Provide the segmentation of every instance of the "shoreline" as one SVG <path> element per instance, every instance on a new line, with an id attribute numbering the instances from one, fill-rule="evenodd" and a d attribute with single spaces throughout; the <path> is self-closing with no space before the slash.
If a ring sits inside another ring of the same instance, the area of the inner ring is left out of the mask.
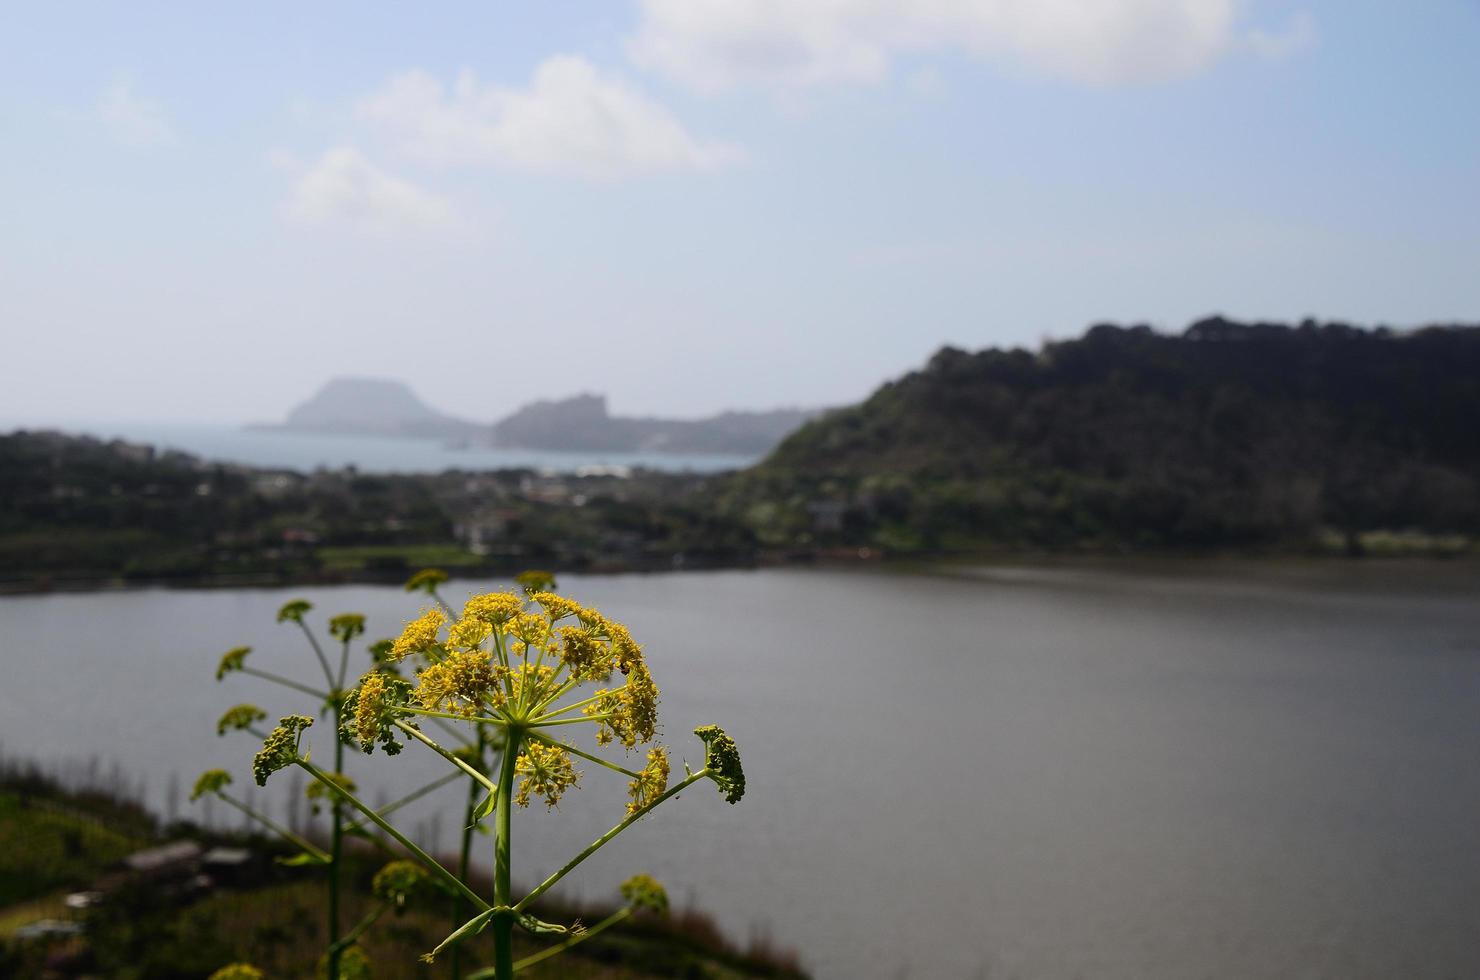
<path id="1" fill-rule="evenodd" d="M 597 562 L 551 569 L 557 574 L 602 575 L 658 575 L 670 573 L 799 568 L 835 569 L 860 568 L 888 568 L 897 572 L 972 574 L 975 569 L 1013 567 L 1060 567 L 1147 573 L 1174 567 L 1184 570 L 1192 566 L 1210 571 L 1246 566 L 1384 568 L 1406 565 L 1428 568 L 1470 568 L 1480 575 L 1480 554 L 1418 551 L 1355 555 L 1310 549 L 1288 550 L 1180 552 L 1049 551 L 997 549 L 973 551 L 889 554 L 873 548 L 837 548 L 808 551 L 761 551 L 744 559 L 718 560 L 676 554 L 646 562 Z M 337 570 L 308 574 L 245 573 L 237 575 L 138 577 L 44 573 L 0 580 L 0 598 L 38 595 L 140 592 L 160 589 L 198 591 L 358 585 L 401 586 L 417 568 Z M 511 577 L 534 563 L 442 567 L 452 581 Z"/>

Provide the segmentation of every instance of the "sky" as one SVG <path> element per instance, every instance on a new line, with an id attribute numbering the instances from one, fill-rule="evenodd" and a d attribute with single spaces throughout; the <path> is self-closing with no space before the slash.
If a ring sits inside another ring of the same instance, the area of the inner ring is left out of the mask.
<path id="1" fill-rule="evenodd" d="M 921 363 L 940 347 L 1034 346 L 1106 321 L 1179 329 L 1203 315 L 1401 325 L 1480 320 L 1480 57 L 1480 3 L 1469 0 L 635 0 L 389 4 L 352 3 L 156 4 L 8 3 L 0 41 L 0 421 L 162 420 L 220 423 L 278 419 L 333 375 L 400 378 L 439 410 L 489 421 L 532 399 L 605 392 L 616 413 L 698 416 L 729 408 L 846 404 Z"/>

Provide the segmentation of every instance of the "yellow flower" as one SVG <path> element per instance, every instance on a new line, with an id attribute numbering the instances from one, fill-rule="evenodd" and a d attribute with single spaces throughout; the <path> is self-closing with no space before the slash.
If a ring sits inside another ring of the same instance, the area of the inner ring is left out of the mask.
<path id="1" fill-rule="evenodd" d="M 631 877 L 620 886 L 620 892 L 632 908 L 647 909 L 661 915 L 666 914 L 669 906 L 666 891 L 660 883 L 646 874 L 639 874 Z"/>
<path id="2" fill-rule="evenodd" d="M 574 616 L 580 616 L 583 610 L 578 603 L 554 593 L 548 592 L 535 592 L 531 594 L 531 599 L 543 608 L 552 623 L 561 619 Z"/>
<path id="3" fill-rule="evenodd" d="M 642 662 L 642 649 L 633 639 L 627 627 L 619 623 L 606 621 L 604 626 L 611 641 L 613 654 L 618 668 L 623 674 L 628 674 L 634 665 Z"/>
<path id="4" fill-rule="evenodd" d="M 228 672 L 244 670 L 244 660 L 251 651 L 250 647 L 243 646 L 231 649 L 221 657 L 216 674 L 216 678 L 219 682 Z"/>
<path id="5" fill-rule="evenodd" d="M 626 808 L 629 814 L 635 813 L 658 797 L 666 790 L 670 773 L 670 764 L 666 748 L 657 746 L 648 751 L 647 764 L 635 780 L 630 782 L 628 790 L 631 801 Z"/>
<path id="6" fill-rule="evenodd" d="M 470 597 L 464 607 L 463 614 L 464 618 L 474 618 L 483 620 L 493 626 L 500 626 L 521 613 L 523 609 L 523 599 L 511 593 L 490 593 Z"/>
<path id="7" fill-rule="evenodd" d="M 601 641 L 582 628 L 571 626 L 565 626 L 556 629 L 563 645 L 560 654 L 561 661 L 570 672 L 571 678 L 581 680 L 604 680 L 610 677 L 612 666 L 611 650 Z"/>
<path id="8" fill-rule="evenodd" d="M 502 704 L 503 694 L 498 689 L 498 681 L 503 669 L 492 664 L 488 653 L 482 651 L 458 652 L 450 654 L 443 660 L 424 669 L 420 674 L 415 696 L 424 709 L 436 711 L 444 710 L 472 717 L 483 702 L 492 701 L 496 704 Z"/>
<path id="9" fill-rule="evenodd" d="M 449 628 L 448 645 L 454 647 L 468 649 L 474 649 L 478 647 L 491 635 L 492 627 L 486 620 L 475 618 L 463 618 L 455 623 Z"/>
<path id="10" fill-rule="evenodd" d="M 562 749 L 537 741 L 530 741 L 516 759 L 516 770 L 522 777 L 520 786 L 515 796 L 515 802 L 521 806 L 529 806 L 531 793 L 541 797 L 545 800 L 548 808 L 554 808 L 564 791 L 577 783 L 581 774 L 573 768 L 570 755 Z"/>
<path id="11" fill-rule="evenodd" d="M 424 591 L 431 595 L 438 586 L 448 581 L 448 576 L 446 572 L 436 568 L 429 568 L 417 572 L 411 576 L 405 584 L 406 592 Z"/>
<path id="12" fill-rule="evenodd" d="M 437 642 L 437 636 L 446 618 L 440 610 L 433 608 L 425 610 L 417 619 L 407 622 L 403 631 L 393 644 L 390 655 L 393 660 L 400 660 L 413 653 L 422 653 Z"/>
<path id="13" fill-rule="evenodd" d="M 505 632 L 523 642 L 527 648 L 537 647 L 548 638 L 550 631 L 550 624 L 545 618 L 534 614 L 522 613 L 509 621 L 505 627 Z"/>
<path id="14" fill-rule="evenodd" d="M 329 622 L 329 630 L 332 636 L 346 643 L 365 631 L 365 616 L 360 614 L 347 613 L 333 617 Z"/>
<path id="15" fill-rule="evenodd" d="M 628 748 L 633 748 L 640 742 L 649 742 L 655 734 L 659 692 L 644 663 L 639 660 L 633 663 L 626 684 L 617 690 L 597 692 L 597 699 L 582 710 L 587 716 L 602 716 L 597 734 L 598 743 L 607 744 L 615 738 Z"/>
<path id="16" fill-rule="evenodd" d="M 252 769 L 258 786 L 265 786 L 267 779 L 272 773 L 295 763 L 299 760 L 298 747 L 302 731 L 313 724 L 313 718 L 300 715 L 289 715 L 281 718 L 279 724 L 267 737 L 262 748 L 254 758 Z"/>

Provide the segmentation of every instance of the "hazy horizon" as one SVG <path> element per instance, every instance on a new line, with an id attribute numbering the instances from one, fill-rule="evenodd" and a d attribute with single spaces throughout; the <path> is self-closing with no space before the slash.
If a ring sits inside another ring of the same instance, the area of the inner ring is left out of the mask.
<path id="1" fill-rule="evenodd" d="M 0 418 L 272 422 L 335 375 L 400 379 L 444 413 L 493 420 L 532 400 L 598 391 L 617 414 L 693 418 L 728 410 L 847 404 L 924 361 L 939 347 L 1035 346 L 1105 320 L 1175 330 L 1214 312 L 1245 320 L 1331 320 L 1400 326 L 1480 319 L 1479 131 L 1462 123 L 1464 95 L 1480 89 L 1480 8 L 1454 0 L 1399 11 L 1387 4 L 1253 0 L 1105 0 L 1092 4 L 956 0 L 922 9 L 901 1 L 734 5 L 718 0 L 639 0 L 542 8 L 461 4 L 427 9 L 276 5 L 235 10 L 39 6 L 12 11 L 0 50 L 0 103 L 8 152 L 0 157 L 0 321 L 13 365 L 0 389 Z"/>

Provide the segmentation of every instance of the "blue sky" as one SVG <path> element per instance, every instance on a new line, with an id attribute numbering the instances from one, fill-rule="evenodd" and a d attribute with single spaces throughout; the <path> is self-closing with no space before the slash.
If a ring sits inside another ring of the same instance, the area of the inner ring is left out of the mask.
<path id="1" fill-rule="evenodd" d="M 921 362 L 939 346 L 1035 345 L 1105 320 L 1178 328 L 1207 312 L 1292 320 L 1308 316 L 1397 325 L 1480 318 L 1480 58 L 1480 3 L 1184 0 L 609 0 L 531 4 L 13 4 L 0 39 L 0 323 L 8 356 L 0 419 L 275 419 L 333 374 L 399 377 L 445 411 L 491 420 L 531 398 L 604 391 L 618 412 L 698 415 L 727 408 L 846 403 Z"/>

